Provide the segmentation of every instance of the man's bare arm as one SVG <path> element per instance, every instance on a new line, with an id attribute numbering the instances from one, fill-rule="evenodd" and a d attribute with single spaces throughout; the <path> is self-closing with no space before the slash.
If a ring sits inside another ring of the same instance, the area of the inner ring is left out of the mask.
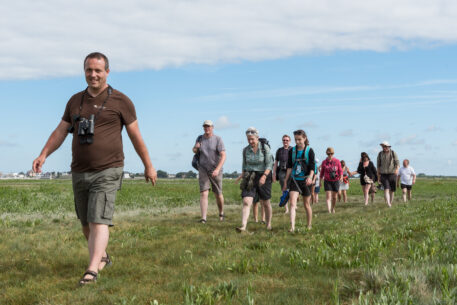
<path id="1" fill-rule="evenodd" d="M 145 169 L 144 173 L 146 181 L 150 181 L 154 186 L 157 179 L 157 174 L 153 166 L 146 146 L 142 138 L 139 128 L 137 120 L 126 126 L 126 129 L 130 139 L 138 155 L 142 161 L 144 165 Z"/>
<path id="2" fill-rule="evenodd" d="M 221 151 L 220 154 L 220 159 L 218 164 L 212 174 L 213 177 L 217 177 L 219 174 L 220 170 L 221 170 L 224 163 L 225 163 L 226 157 L 226 151 Z"/>
<path id="3" fill-rule="evenodd" d="M 67 130 L 71 124 L 63 120 L 61 121 L 54 131 L 52 133 L 48 139 L 40 154 L 33 162 L 32 166 L 32 170 L 36 173 L 40 173 L 43 165 L 45 162 L 46 158 L 59 148 L 64 141 L 68 133 Z"/>

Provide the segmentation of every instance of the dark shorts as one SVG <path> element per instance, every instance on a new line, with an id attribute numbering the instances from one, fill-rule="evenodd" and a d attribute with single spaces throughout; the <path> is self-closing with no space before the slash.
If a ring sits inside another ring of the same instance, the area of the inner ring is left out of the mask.
<path id="1" fill-rule="evenodd" d="M 311 195 L 310 186 L 306 185 L 306 181 L 302 180 L 294 180 L 297 182 L 296 184 L 292 178 L 289 184 L 289 191 L 292 192 L 292 191 L 300 193 L 300 191 L 301 190 L 301 195 L 305 197 L 307 197 Z M 299 191 L 298 187 L 300 188 L 300 190 Z M 298 186 L 297 188 L 297 185 L 298 183 Z"/>
<path id="2" fill-rule="evenodd" d="M 319 194 L 320 190 L 320 186 L 315 186 L 314 191 L 315 194 Z"/>
<path id="3" fill-rule="evenodd" d="M 199 182 L 200 192 L 206 191 L 210 189 L 211 188 L 214 193 L 218 195 L 223 193 L 222 192 L 222 181 L 223 175 L 222 170 L 220 171 L 218 176 L 214 178 L 211 172 L 209 172 L 201 167 L 199 169 Z"/>
<path id="4" fill-rule="evenodd" d="M 279 182 L 282 190 L 282 187 L 283 189 L 284 184 L 287 171 L 288 170 L 279 170 L 277 176 Z"/>
<path id="5" fill-rule="evenodd" d="M 401 189 L 403 189 L 412 190 L 412 185 L 401 184 Z"/>
<path id="6" fill-rule="evenodd" d="M 272 174 L 270 171 L 270 173 L 267 177 L 265 184 L 261 186 L 259 186 L 259 181 L 261 177 L 263 174 L 263 172 L 256 172 L 254 180 L 254 184 L 251 190 L 242 190 L 241 196 L 242 198 L 246 197 L 250 197 L 255 198 L 257 193 L 260 200 L 267 200 L 271 199 L 272 178 Z"/>
<path id="7" fill-rule="evenodd" d="M 114 205 L 117 191 L 120 189 L 123 172 L 123 167 L 111 168 L 96 172 L 72 173 L 72 178 L 75 206 L 77 216 L 83 226 L 87 226 L 90 223 L 105 224 L 110 226 L 114 225 L 112 221 L 114 212 Z"/>
<path id="8" fill-rule="evenodd" d="M 396 190 L 396 182 L 397 176 L 394 174 L 381 174 L 380 182 L 383 186 L 385 191 L 386 190 L 389 190 L 393 192 L 397 191 Z"/>
<path id="9" fill-rule="evenodd" d="M 340 187 L 340 183 L 339 180 L 335 181 L 330 181 L 324 180 L 324 189 L 327 193 L 327 191 L 338 192 Z"/>

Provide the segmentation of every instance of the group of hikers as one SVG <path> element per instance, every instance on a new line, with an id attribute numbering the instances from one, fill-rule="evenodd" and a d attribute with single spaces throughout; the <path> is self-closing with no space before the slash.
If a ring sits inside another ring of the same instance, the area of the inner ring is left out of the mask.
<path id="1" fill-rule="evenodd" d="M 335 213 L 337 199 L 346 203 L 350 177 L 359 174 L 364 197 L 364 204 L 368 205 L 370 197 L 372 203 L 377 189 L 376 182 L 380 183 L 380 188 L 384 190 L 384 198 L 387 205 L 391 208 L 397 186 L 401 183 L 404 202 L 411 199 L 411 191 L 416 179 L 415 171 L 409 164 L 409 160 L 405 159 L 401 168 L 398 157 L 387 141 L 381 142 L 382 150 L 378 155 L 376 168 L 366 152 L 362 152 L 357 170 L 352 173 L 344 161 L 334 157 L 335 152 L 332 147 L 328 147 L 326 151 L 327 156 L 320 165 L 314 151 L 310 146 L 308 136 L 304 130 L 293 131 L 295 146 L 291 146 L 291 138 L 287 134 L 282 137 L 283 146 L 277 150 L 274 158 L 267 140 L 259 137 L 257 128 L 251 127 L 245 130 L 248 144 L 242 151 L 242 172 L 236 181 L 240 181 L 241 196 L 243 201 L 241 226 L 236 228 L 238 232 L 246 232 L 251 206 L 253 206 L 255 222 L 258 221 L 257 203 L 260 202 L 262 213 L 262 221 L 266 226 L 267 230 L 271 230 L 271 220 L 272 216 L 271 195 L 272 183 L 279 181 L 283 194 L 279 205 L 286 207 L 286 213 L 290 214 L 290 232 L 295 232 L 295 225 L 297 202 L 301 194 L 307 217 L 307 226 L 310 230 L 312 223 L 312 209 L 311 204 L 318 202 L 318 197 L 323 181 L 328 212 Z M 224 219 L 222 187 L 222 167 L 226 158 L 224 143 L 220 137 L 214 134 L 214 126 L 212 120 L 205 120 L 203 124 L 204 133 L 198 137 L 192 151 L 197 154 L 199 161 L 196 167 L 199 172 L 201 223 L 206 223 L 208 203 L 208 195 L 210 187 L 216 197 L 220 221 Z"/>
<path id="2" fill-rule="evenodd" d="M 109 227 L 113 225 L 114 205 L 117 191 L 121 188 L 124 162 L 122 131 L 124 125 L 131 141 L 145 168 L 144 173 L 145 180 L 155 186 L 157 174 L 141 135 L 134 105 L 126 95 L 108 85 L 107 80 L 110 71 L 108 58 L 100 52 L 93 52 L 84 57 L 83 66 L 87 88 L 73 95 L 66 104 L 65 111 L 56 129 L 52 132 L 38 157 L 33 161 L 32 170 L 39 173 L 47 158 L 62 145 L 68 134 L 72 134 L 72 159 L 71 168 L 75 210 L 82 227 L 82 232 L 87 241 L 89 263 L 78 284 L 82 286 L 96 282 L 100 271 L 112 264 L 111 256 L 106 252 L 109 239 Z M 312 221 L 312 211 L 310 203 L 318 201 L 318 194 L 323 180 L 327 198 L 328 211 L 334 214 L 337 195 L 341 189 L 343 200 L 347 199 L 346 190 L 349 176 L 354 174 L 344 164 L 334 157 L 334 148 L 327 148 L 327 157 L 319 166 L 306 134 L 302 129 L 294 132 L 295 147 L 291 147 L 289 135 L 283 137 L 284 146 L 276 154 L 276 160 L 272 157 L 270 146 L 260 136 L 256 128 L 249 128 L 246 132 L 248 145 L 243 150 L 242 174 L 239 178 L 243 202 L 241 226 L 236 229 L 241 232 L 246 231 L 251 206 L 261 204 L 267 229 L 271 230 L 272 209 L 270 200 L 272 183 L 279 180 L 283 191 L 282 204 L 288 196 L 292 233 L 295 229 L 295 220 L 297 201 L 301 193 L 307 214 L 309 229 Z M 193 149 L 199 173 L 201 222 L 206 224 L 209 189 L 214 192 L 219 210 L 219 220 L 224 221 L 224 198 L 222 192 L 222 168 L 226 158 L 224 143 L 221 138 L 213 133 L 214 125 L 206 120 L 203 124 L 204 134 L 198 137 Z M 383 142 L 383 152 L 379 153 L 376 169 L 366 153 L 362 153 L 358 169 L 366 203 L 374 189 L 373 182 L 380 181 L 384 187 L 386 202 L 391 206 L 396 185 L 400 179 L 407 196 L 411 199 L 411 188 L 415 181 L 414 171 L 405 160 L 403 168 L 399 169 L 399 160 L 388 143 Z"/>

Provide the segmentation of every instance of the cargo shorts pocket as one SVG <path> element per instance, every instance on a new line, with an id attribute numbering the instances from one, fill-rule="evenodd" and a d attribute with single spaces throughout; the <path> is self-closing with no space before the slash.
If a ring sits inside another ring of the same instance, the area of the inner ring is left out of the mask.
<path id="1" fill-rule="evenodd" d="M 105 197 L 105 203 L 102 215 L 102 218 L 111 220 L 113 218 L 114 210 L 114 206 L 116 195 L 117 194 L 109 193 L 104 193 Z"/>

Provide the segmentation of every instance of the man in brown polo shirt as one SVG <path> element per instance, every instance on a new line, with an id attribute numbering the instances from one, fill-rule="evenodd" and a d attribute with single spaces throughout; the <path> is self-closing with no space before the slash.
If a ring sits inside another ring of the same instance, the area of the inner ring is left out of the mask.
<path id="1" fill-rule="evenodd" d="M 109 73 L 109 63 L 107 57 L 99 52 L 88 54 L 84 61 L 85 76 L 88 87 L 83 91 L 72 96 L 68 102 L 61 121 L 48 140 L 38 157 L 33 162 L 33 172 L 40 172 L 46 158 L 59 148 L 64 141 L 68 133 L 73 133 L 72 148 L 72 178 L 76 213 L 81 222 L 84 235 L 88 242 L 89 258 L 89 266 L 79 282 L 80 285 L 95 282 L 98 276 L 98 272 L 111 263 L 110 257 L 106 252 L 109 236 L 109 226 L 113 226 L 112 222 L 116 192 L 120 187 L 123 172 L 124 158 L 121 132 L 124 125 L 134 147 L 145 167 L 145 179 L 155 185 L 157 176 L 139 129 L 134 106 L 128 97 L 107 85 L 107 77 Z"/>

